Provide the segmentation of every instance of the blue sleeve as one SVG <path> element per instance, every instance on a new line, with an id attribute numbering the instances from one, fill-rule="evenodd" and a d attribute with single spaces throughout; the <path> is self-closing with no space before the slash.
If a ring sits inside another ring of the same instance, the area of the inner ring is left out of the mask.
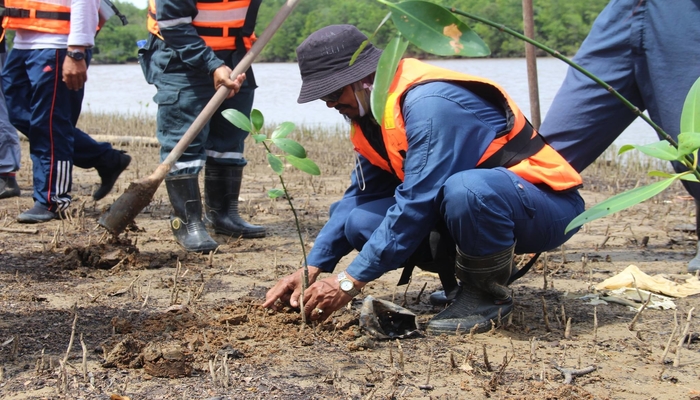
<path id="1" fill-rule="evenodd" d="M 353 249 L 344 232 L 347 219 L 350 212 L 359 205 L 382 198 L 393 196 L 395 190 L 400 181 L 391 174 L 371 164 L 363 157 L 359 156 L 359 162 L 351 176 L 351 182 L 342 199 L 331 206 L 329 219 L 316 238 L 312 249 L 307 258 L 308 265 L 317 267 L 327 272 L 332 272 L 338 262 Z"/>
<path id="2" fill-rule="evenodd" d="M 361 282 L 369 282 L 389 271 L 399 268 L 429 233 L 439 219 L 439 205 L 435 200 L 442 185 L 454 173 L 474 168 L 482 155 L 497 133 L 505 129 L 505 118 L 501 110 L 460 86 L 445 82 L 435 82 L 422 85 L 412 89 L 406 94 L 402 107 L 408 142 L 408 148 L 404 165 L 405 180 L 395 191 L 396 204 L 389 209 L 382 223 L 347 269 L 348 274 Z"/>
<path id="3" fill-rule="evenodd" d="M 176 52 L 182 62 L 194 70 L 200 70 L 209 74 L 224 64 L 223 60 L 219 59 L 211 48 L 206 45 L 204 41 L 198 34 L 192 22 L 197 14 L 196 1 L 186 0 L 182 1 L 162 0 L 156 0 L 156 17 L 158 21 L 160 32 L 165 42 L 172 50 Z"/>

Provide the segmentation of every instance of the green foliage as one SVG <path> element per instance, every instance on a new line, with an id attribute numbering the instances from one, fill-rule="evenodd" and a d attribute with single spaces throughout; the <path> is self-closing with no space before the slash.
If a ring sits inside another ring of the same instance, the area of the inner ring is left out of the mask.
<path id="1" fill-rule="evenodd" d="M 137 53 L 138 49 L 136 43 L 138 40 L 147 39 L 148 33 L 146 25 L 147 15 L 147 11 L 139 9 L 131 3 L 116 1 L 114 3 L 121 13 L 125 15 L 129 23 L 125 27 L 117 16 L 111 17 L 98 33 L 95 39 L 95 50 L 93 56 L 93 62 L 97 64 L 134 62 L 137 61 Z"/>
<path id="2" fill-rule="evenodd" d="M 258 60 L 269 62 L 283 62 L 296 60 L 295 48 L 311 33 L 325 26 L 333 24 L 353 24 L 369 36 L 386 16 L 387 8 L 378 4 L 376 0 L 329 0 L 319 1 L 307 0 L 301 2 L 262 52 Z M 594 19 L 609 0 L 591 0 L 583 2 L 573 2 L 566 0 L 536 0 L 534 4 L 535 32 L 536 39 L 551 47 L 555 48 L 564 54 L 574 54 L 590 29 Z M 433 3 L 474 13 L 522 32 L 522 0 L 432 0 Z M 524 57 L 524 44 L 518 39 L 480 23 L 474 23 L 469 25 L 491 48 L 491 57 Z M 260 33 L 267 26 L 285 0 L 265 0 L 260 7 L 257 29 Z M 371 42 L 384 49 L 397 32 L 394 22 L 388 22 L 386 29 L 381 29 Z M 430 53 L 411 44 L 406 53 L 419 58 L 432 57 Z"/>
<path id="3" fill-rule="evenodd" d="M 698 78 L 690 90 L 684 103 L 681 119 L 681 128 L 682 132 L 678 137 L 678 145 L 673 147 L 668 141 L 663 141 L 644 146 L 626 145 L 620 149 L 620 153 L 635 149 L 649 156 L 669 161 L 676 161 L 684 164 L 688 171 L 674 174 L 669 174 L 657 171 L 651 171 L 648 175 L 666 178 L 652 184 L 634 189 L 614 196 L 590 208 L 573 220 L 566 228 L 567 232 L 588 222 L 611 214 L 642 202 L 650 198 L 664 190 L 677 180 L 681 180 L 693 182 L 698 182 L 697 167 L 698 148 L 700 148 L 700 78 Z"/>
<path id="4" fill-rule="evenodd" d="M 222 112 L 222 115 L 235 126 L 245 131 L 250 133 L 257 143 L 262 143 L 265 147 L 267 151 L 267 160 L 273 171 L 282 178 L 281 176 L 284 171 L 284 164 L 283 159 L 293 166 L 302 171 L 311 175 L 320 175 L 320 169 L 312 160 L 308 159 L 305 148 L 296 141 L 287 137 L 295 128 L 294 124 L 290 122 L 285 122 L 281 124 L 268 136 L 264 134 L 260 133 L 264 123 L 264 118 L 261 112 L 254 108 L 249 118 L 239 111 L 234 109 L 227 109 Z M 270 145 L 273 145 L 280 149 L 284 154 L 278 155 L 273 153 Z"/>

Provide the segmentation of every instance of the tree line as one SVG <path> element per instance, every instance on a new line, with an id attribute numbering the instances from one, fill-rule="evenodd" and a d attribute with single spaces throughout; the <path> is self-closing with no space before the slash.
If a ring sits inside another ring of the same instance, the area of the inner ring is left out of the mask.
<path id="1" fill-rule="evenodd" d="M 300 2 L 257 59 L 261 62 L 291 62 L 296 60 L 295 49 L 313 31 L 330 24 L 352 24 L 368 35 L 372 33 L 388 12 L 388 8 L 373 0 L 308 0 Z M 589 31 L 594 19 L 609 0 L 572 1 L 568 0 L 534 0 L 535 39 L 566 55 L 573 55 Z M 137 61 L 137 41 L 148 38 L 146 26 L 147 11 L 118 0 L 114 2 L 130 23 L 124 27 L 117 17 L 112 17 L 97 35 L 93 62 L 101 64 L 133 62 Z M 522 32 L 523 28 L 522 0 L 431 0 L 435 3 L 472 13 Z M 517 39 L 496 29 L 465 18 L 460 18 L 485 40 L 491 49 L 491 57 L 524 57 L 524 43 Z M 285 0 L 263 0 L 259 12 L 257 30 L 260 34 L 272 19 Z M 389 20 L 387 24 L 380 30 L 373 41 L 381 48 L 397 33 Z M 410 45 L 408 54 L 415 57 L 429 57 L 426 53 Z"/>

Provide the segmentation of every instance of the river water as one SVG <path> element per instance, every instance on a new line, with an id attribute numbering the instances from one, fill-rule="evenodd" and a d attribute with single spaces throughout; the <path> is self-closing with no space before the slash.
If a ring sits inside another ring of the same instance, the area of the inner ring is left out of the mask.
<path id="1" fill-rule="evenodd" d="M 296 102 L 301 83 L 297 63 L 261 63 L 252 65 L 259 87 L 256 93 L 254 108 L 260 109 L 269 123 L 293 122 L 298 125 L 330 128 L 345 125 L 343 118 L 333 109 L 328 109 L 321 100 L 301 105 Z M 88 71 L 89 76 L 83 107 L 83 111 L 115 113 L 155 115 L 157 106 L 152 99 L 156 89 L 145 82 L 139 64 L 121 65 L 92 65 Z M 434 60 L 429 63 L 454 70 L 492 79 L 504 87 L 526 115 L 530 114 L 526 64 L 525 59 L 470 59 L 466 60 Z M 566 73 L 567 65 L 561 61 L 553 58 L 538 58 L 538 67 L 540 106 L 543 119 Z M 615 144 L 646 144 L 657 140 L 655 132 L 639 118 L 616 140 Z"/>

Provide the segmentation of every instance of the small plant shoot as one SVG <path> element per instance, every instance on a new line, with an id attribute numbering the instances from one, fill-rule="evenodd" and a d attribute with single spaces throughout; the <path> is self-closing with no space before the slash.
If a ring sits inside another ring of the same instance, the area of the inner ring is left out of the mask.
<path id="1" fill-rule="evenodd" d="M 303 304 L 304 292 L 308 285 L 308 270 L 307 257 L 300 224 L 297 213 L 284 181 L 283 174 L 285 167 L 284 161 L 304 172 L 311 175 L 320 175 L 320 170 L 316 163 L 308 158 L 304 147 L 294 140 L 287 137 L 296 128 L 292 122 L 285 122 L 280 125 L 268 135 L 261 133 L 264 125 L 264 116 L 258 109 L 253 109 L 249 118 L 239 111 L 234 109 L 227 109 L 222 112 L 223 116 L 235 126 L 249 133 L 256 143 L 260 143 L 265 147 L 267 160 L 272 170 L 278 175 L 282 189 L 274 188 L 268 191 L 268 197 L 275 199 L 282 197 L 286 198 L 294 217 L 299 240 L 303 256 L 303 276 L 302 291 L 300 299 L 300 306 L 303 324 L 306 324 L 306 317 Z M 283 154 L 274 154 L 272 145 L 281 150 Z"/>

